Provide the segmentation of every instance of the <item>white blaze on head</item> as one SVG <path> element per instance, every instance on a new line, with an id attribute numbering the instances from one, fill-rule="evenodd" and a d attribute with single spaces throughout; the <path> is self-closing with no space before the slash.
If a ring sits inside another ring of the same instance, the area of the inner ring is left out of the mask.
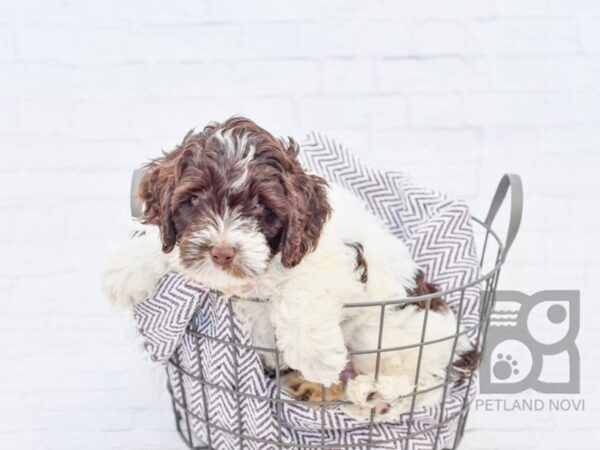
<path id="1" fill-rule="evenodd" d="M 217 130 L 211 138 L 217 139 L 224 147 L 225 153 L 227 157 L 232 163 L 231 172 L 240 173 L 238 177 L 232 181 L 230 186 L 232 190 L 239 189 L 248 178 L 249 164 L 254 158 L 256 149 L 254 145 L 249 143 L 249 133 L 245 133 L 233 136 L 232 130 Z"/>

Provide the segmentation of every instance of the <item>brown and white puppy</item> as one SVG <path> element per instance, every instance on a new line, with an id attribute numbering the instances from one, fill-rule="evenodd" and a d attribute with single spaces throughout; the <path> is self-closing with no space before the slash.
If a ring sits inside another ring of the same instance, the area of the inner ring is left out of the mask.
<path id="1" fill-rule="evenodd" d="M 298 146 L 292 139 L 285 141 L 276 138 L 250 120 L 235 117 L 220 125 L 210 124 L 200 133 L 189 132 L 176 150 L 151 162 L 141 184 L 140 196 L 146 206 L 143 222 L 159 226 L 164 252 L 168 253 L 178 245 L 182 265 L 193 273 L 209 271 L 205 276 L 225 290 L 251 279 L 264 272 L 273 256 L 279 255 L 283 267 L 290 268 L 298 264 L 305 255 L 316 247 L 324 224 L 331 212 L 325 191 L 326 183 L 322 178 L 305 173 L 297 160 Z"/>
<path id="2" fill-rule="evenodd" d="M 290 367 L 299 371 L 305 379 L 327 386 L 337 385 L 348 361 L 347 350 L 377 349 L 380 308 L 343 308 L 346 304 L 402 298 L 419 288 L 416 279 L 420 272 L 404 244 L 397 239 L 351 194 L 336 186 L 328 186 L 322 178 L 306 173 L 298 161 L 298 145 L 291 139 L 278 139 L 249 119 L 234 117 L 220 124 L 213 123 L 198 132 L 190 131 L 176 149 L 149 163 L 140 186 L 140 196 L 145 205 L 143 222 L 151 226 L 144 236 L 133 240 L 114 258 L 105 274 L 105 288 L 113 302 L 127 306 L 143 300 L 151 293 L 157 280 L 168 270 L 176 269 L 206 286 L 232 296 L 268 299 L 267 303 L 236 301 L 235 308 L 257 347 L 278 348 L 281 358 L 277 360 L 270 354 L 262 355 L 266 366 Z M 374 376 L 376 353 L 353 355 L 351 363 L 358 376 L 348 381 L 345 396 L 355 404 L 348 412 L 358 419 L 368 419 L 372 407 L 376 407 L 380 420 L 386 420 L 406 410 L 406 396 L 413 392 L 418 350 L 417 345 L 410 350 L 382 352 L 379 377 Z M 423 310 L 418 304 L 387 310 L 382 347 L 394 347 L 419 343 L 422 334 Z M 431 388 L 444 374 L 453 345 L 450 340 L 424 347 L 418 389 Z M 440 308 L 429 315 L 425 340 L 434 340 L 454 333 L 457 318 L 446 308 Z M 439 398 L 439 390 L 419 397 L 419 405 Z M 471 347 L 465 339 L 457 345 L 457 358 Z"/>

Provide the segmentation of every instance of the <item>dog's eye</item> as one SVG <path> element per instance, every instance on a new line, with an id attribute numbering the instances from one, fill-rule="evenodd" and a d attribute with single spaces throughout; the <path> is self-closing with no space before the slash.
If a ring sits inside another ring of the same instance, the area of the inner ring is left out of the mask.
<path id="1" fill-rule="evenodd" d="M 260 217 L 266 220 L 268 220 L 274 217 L 274 214 L 272 210 L 267 207 L 263 205 L 260 205 Z"/>
<path id="2" fill-rule="evenodd" d="M 196 196 L 194 198 L 193 196 L 190 200 L 191 205 L 195 206 L 199 205 L 201 201 L 200 198 L 201 197 Z"/>

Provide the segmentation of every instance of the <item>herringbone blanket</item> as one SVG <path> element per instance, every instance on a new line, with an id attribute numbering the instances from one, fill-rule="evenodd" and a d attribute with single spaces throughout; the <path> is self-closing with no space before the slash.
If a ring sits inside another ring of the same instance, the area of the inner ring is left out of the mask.
<path id="1" fill-rule="evenodd" d="M 275 382 L 265 374 L 257 353 L 247 348 L 235 348 L 229 343 L 252 344 L 232 312 L 230 303 L 218 294 L 172 273 L 164 277 L 154 295 L 135 309 L 134 316 L 146 343 L 146 348 L 154 360 L 165 363 L 170 360 L 169 371 L 171 386 L 178 404 L 191 412 L 190 425 L 195 435 L 215 449 L 236 449 L 317 448 L 324 444 L 329 448 L 376 449 L 432 449 L 436 440 L 438 450 L 452 445 L 461 409 L 473 397 L 476 382 L 453 386 L 448 389 L 445 406 L 425 407 L 404 415 L 395 423 L 375 424 L 371 427 L 346 416 L 337 407 L 322 409 L 286 401 L 279 409 L 271 398 L 293 399 L 284 391 L 278 392 Z M 348 188 L 364 200 L 372 212 L 379 216 L 398 238 L 405 242 L 429 279 L 446 289 L 462 286 L 478 278 L 479 269 L 469 211 L 465 204 L 440 193 L 414 185 L 404 173 L 372 169 L 338 143 L 319 133 L 311 133 L 301 145 L 301 158 L 306 169 Z M 479 287 L 466 289 L 464 296 L 461 325 L 473 339 L 478 322 Z M 461 291 L 445 298 L 457 313 Z M 200 337 L 189 330 L 193 330 L 209 337 Z"/>

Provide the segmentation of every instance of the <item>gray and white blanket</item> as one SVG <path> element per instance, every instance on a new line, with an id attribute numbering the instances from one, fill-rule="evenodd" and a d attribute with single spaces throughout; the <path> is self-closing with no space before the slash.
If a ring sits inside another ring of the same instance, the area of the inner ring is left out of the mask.
<path id="1" fill-rule="evenodd" d="M 473 399 L 476 383 L 451 386 L 447 393 L 445 407 L 424 407 L 402 416 L 395 423 L 377 423 L 372 426 L 353 420 L 336 407 L 316 408 L 295 401 L 284 391 L 278 391 L 275 381 L 265 374 L 258 354 L 250 348 L 235 348 L 231 342 L 248 346 L 253 345 L 233 314 L 230 303 L 220 295 L 171 272 L 163 278 L 153 296 L 135 308 L 134 317 L 145 342 L 145 347 L 155 361 L 167 363 L 171 387 L 178 405 L 189 411 L 189 424 L 195 435 L 215 449 L 322 448 L 382 449 L 427 449 L 452 447 L 461 408 Z M 371 211 L 381 218 L 397 237 L 407 243 L 412 255 L 428 276 L 444 290 L 458 287 L 478 279 L 480 269 L 476 255 L 470 214 L 466 204 L 434 191 L 417 186 L 403 173 L 378 170 L 368 166 L 345 148 L 324 135 L 312 132 L 301 145 L 301 160 L 307 170 L 346 187 L 365 201 Z M 464 292 L 461 326 L 473 340 L 479 320 L 479 289 L 473 286 Z M 461 292 L 446 296 L 446 300 L 457 313 Z M 279 404 L 270 400 L 276 398 L 288 400 Z"/>

